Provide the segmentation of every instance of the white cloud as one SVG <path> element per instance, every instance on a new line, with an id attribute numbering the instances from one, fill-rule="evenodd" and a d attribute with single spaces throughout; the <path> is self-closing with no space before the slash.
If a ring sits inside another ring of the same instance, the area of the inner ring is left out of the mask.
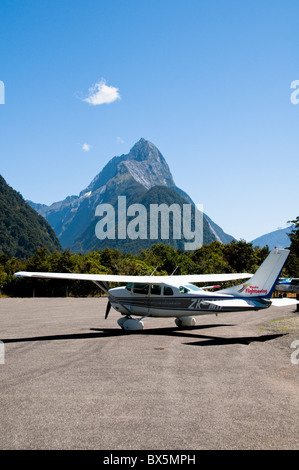
<path id="1" fill-rule="evenodd" d="M 82 150 L 85 152 L 89 152 L 92 146 L 90 144 L 86 143 L 85 142 L 82 146 Z"/>
<path id="2" fill-rule="evenodd" d="M 106 85 L 106 81 L 103 79 L 97 83 L 89 89 L 89 96 L 82 100 L 89 103 L 94 106 L 107 103 L 111 103 L 120 98 L 119 89 L 115 87 Z"/>
<path id="3" fill-rule="evenodd" d="M 117 137 L 116 139 L 117 143 L 122 144 L 126 143 L 125 142 L 121 137 Z"/>

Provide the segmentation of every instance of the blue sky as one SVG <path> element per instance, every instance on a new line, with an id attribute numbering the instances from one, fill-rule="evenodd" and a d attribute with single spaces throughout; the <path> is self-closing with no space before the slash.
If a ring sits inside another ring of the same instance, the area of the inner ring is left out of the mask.
<path id="1" fill-rule="evenodd" d="M 0 106 L 0 143 L 1 173 L 8 183 L 26 199 L 49 204 L 81 191 L 113 156 L 125 153 L 142 137 L 154 143 L 166 158 L 177 185 L 187 192 L 224 231 L 247 241 L 283 226 L 298 215 L 298 144 L 299 104 L 291 101 L 291 83 L 299 79 L 298 40 L 299 4 L 297 0 L 226 0 L 108 0 L 0 0 L 0 80 L 5 84 L 5 104 Z"/>

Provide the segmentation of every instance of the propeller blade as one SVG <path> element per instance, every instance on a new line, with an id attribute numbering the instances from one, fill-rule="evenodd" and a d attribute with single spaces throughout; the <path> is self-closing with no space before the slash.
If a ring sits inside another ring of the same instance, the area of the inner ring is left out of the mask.
<path id="1" fill-rule="evenodd" d="M 106 309 L 105 318 L 106 320 L 108 316 L 111 308 L 111 304 L 110 301 L 108 301 Z"/>

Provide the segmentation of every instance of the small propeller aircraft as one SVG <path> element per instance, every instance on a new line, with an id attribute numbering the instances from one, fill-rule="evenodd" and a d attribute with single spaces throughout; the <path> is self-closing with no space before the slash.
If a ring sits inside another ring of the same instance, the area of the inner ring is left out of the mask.
<path id="1" fill-rule="evenodd" d="M 247 273 L 227 274 L 206 274 L 159 276 L 140 276 L 92 274 L 58 273 L 26 272 L 17 272 L 14 276 L 20 276 L 56 279 L 83 280 L 92 281 L 108 294 L 108 301 L 105 318 L 108 317 L 111 306 L 123 316 L 118 321 L 119 326 L 125 330 L 142 330 L 144 325 L 142 320 L 147 317 L 174 317 L 177 327 L 188 327 L 196 324 L 194 316 L 225 312 L 266 309 L 272 305 L 279 306 L 297 304 L 295 299 L 271 299 L 272 295 L 285 262 L 289 254 L 289 250 L 274 248 L 253 276 Z M 250 281 L 214 292 L 208 291 L 215 286 L 199 287 L 195 286 L 194 283 L 220 282 L 238 279 L 250 279 Z M 108 282 L 119 283 L 126 283 L 126 286 L 108 289 Z M 134 315 L 141 318 L 136 319 L 131 316 Z"/>
<path id="2" fill-rule="evenodd" d="M 286 292 L 299 294 L 299 278 L 281 278 L 278 282 L 275 288 L 277 291 L 282 292 Z"/>

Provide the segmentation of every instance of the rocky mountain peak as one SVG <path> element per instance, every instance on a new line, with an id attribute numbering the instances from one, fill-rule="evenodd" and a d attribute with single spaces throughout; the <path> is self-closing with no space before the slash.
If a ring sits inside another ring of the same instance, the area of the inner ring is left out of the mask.
<path id="1" fill-rule="evenodd" d="M 93 192 L 106 185 L 109 180 L 119 174 L 129 173 L 133 177 L 135 181 L 141 184 L 147 189 L 158 185 L 174 187 L 175 185 L 173 178 L 167 163 L 163 156 L 154 144 L 142 138 L 131 148 L 129 153 L 125 155 L 117 156 L 111 159 L 103 169 L 93 180 L 87 188 L 81 192 L 81 195 L 88 192 Z"/>
<path id="2" fill-rule="evenodd" d="M 142 137 L 131 149 L 128 154 L 113 157 L 95 177 L 89 185 L 77 196 L 68 197 L 63 201 L 54 203 L 50 206 L 43 206 L 32 203 L 39 213 L 44 216 L 54 229 L 63 247 L 68 247 L 77 252 L 81 252 L 96 249 L 101 249 L 107 245 L 124 250 L 135 252 L 139 249 L 147 247 L 158 240 L 138 240 L 138 246 L 136 240 L 127 240 L 119 243 L 118 239 L 101 240 L 97 239 L 95 233 L 95 211 L 98 204 L 108 203 L 114 207 L 117 203 L 118 196 L 127 196 L 127 208 L 132 204 L 140 203 L 147 207 L 155 200 L 155 204 L 181 204 L 188 203 L 194 205 L 188 194 L 176 186 L 166 160 L 156 146 Z M 204 244 L 217 239 L 224 241 L 229 241 L 233 238 L 225 233 L 204 214 Z M 173 244 L 179 243 L 175 238 Z"/>
<path id="3" fill-rule="evenodd" d="M 164 160 L 164 158 L 159 151 L 155 145 L 148 141 L 143 138 L 141 138 L 131 149 L 128 155 L 128 159 L 133 159 L 139 161 L 147 160 L 149 159 Z"/>
<path id="4" fill-rule="evenodd" d="M 139 183 L 143 185 L 146 189 L 150 189 L 151 187 L 160 185 L 165 186 L 175 186 L 173 178 L 165 159 L 155 145 L 143 138 L 141 138 L 132 148 L 126 158 L 122 163 L 127 169 L 133 178 Z"/>

